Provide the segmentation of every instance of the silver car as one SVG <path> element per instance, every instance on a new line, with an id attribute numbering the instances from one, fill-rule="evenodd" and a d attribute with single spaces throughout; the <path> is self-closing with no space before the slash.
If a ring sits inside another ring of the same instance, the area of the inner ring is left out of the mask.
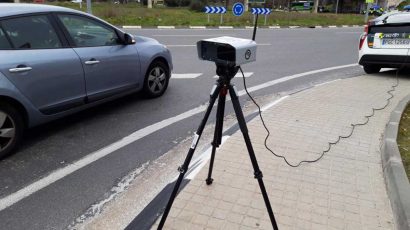
<path id="1" fill-rule="evenodd" d="M 162 95 L 167 88 L 172 69 L 172 61 L 170 52 L 165 46 L 150 38 L 135 36 L 125 33 L 113 26 L 91 15 L 65 8 L 53 6 L 28 4 L 14 4 L 0 3 L 0 158 L 10 153 L 18 144 L 25 129 L 50 121 L 118 97 L 138 91 L 142 91 L 148 97 L 157 97 Z"/>

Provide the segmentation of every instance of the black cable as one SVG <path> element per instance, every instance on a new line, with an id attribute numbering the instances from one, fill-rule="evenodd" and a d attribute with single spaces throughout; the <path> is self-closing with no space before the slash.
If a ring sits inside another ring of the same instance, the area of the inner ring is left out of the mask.
<path id="1" fill-rule="evenodd" d="M 261 108 L 250 94 L 247 89 L 245 77 L 243 70 L 239 68 L 242 74 L 244 87 L 246 92 L 249 97 L 258 108 L 259 116 L 265 129 L 267 132 L 264 142 L 265 148 L 271 152 L 275 156 L 284 160 L 286 164 L 292 167 L 299 167 L 303 163 L 313 163 L 319 161 L 325 154 L 331 150 L 332 146 L 338 144 L 341 139 L 345 139 L 351 137 L 354 131 L 357 126 L 363 126 L 367 124 L 370 120 L 370 118 L 374 116 L 376 111 L 384 110 L 390 103 L 391 99 L 395 96 L 391 93 L 394 92 L 399 84 L 399 80 L 398 76 L 400 71 L 405 68 L 408 56 L 410 51 L 408 51 L 407 56 L 403 64 L 396 72 L 396 84 L 392 85 L 390 90 L 386 92 L 391 96 L 385 101 L 387 101 L 385 105 L 379 108 L 372 108 L 372 113 L 369 115 L 365 115 L 366 121 L 362 123 L 354 123 L 350 124 L 351 130 L 349 134 L 345 136 L 339 135 L 337 140 L 333 142 L 328 142 L 328 148 L 321 153 L 319 157 L 313 160 L 303 160 L 296 164 L 293 164 L 288 161 L 285 156 L 277 154 L 271 149 L 267 146 L 267 141 L 270 135 L 270 132 L 266 125 L 262 116 Z"/>

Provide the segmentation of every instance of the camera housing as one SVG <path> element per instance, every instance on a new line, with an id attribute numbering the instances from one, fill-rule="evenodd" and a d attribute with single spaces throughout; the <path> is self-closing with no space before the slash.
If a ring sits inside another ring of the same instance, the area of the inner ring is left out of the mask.
<path id="1" fill-rule="evenodd" d="M 217 65 L 233 67 L 234 66 L 239 66 L 251 62 L 256 61 L 256 50 L 257 46 L 256 42 L 252 40 L 226 36 L 216 38 L 204 39 L 197 42 L 197 48 L 199 59 L 203 60 L 214 61 Z"/>

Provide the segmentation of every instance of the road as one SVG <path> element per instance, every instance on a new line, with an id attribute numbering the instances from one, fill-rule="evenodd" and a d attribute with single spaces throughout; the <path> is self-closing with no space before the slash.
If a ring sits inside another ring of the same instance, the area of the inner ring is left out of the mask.
<path id="1" fill-rule="evenodd" d="M 183 29 L 169 30 L 145 29 L 127 31 L 133 34 L 151 37 L 156 39 L 168 46 L 172 53 L 174 62 L 174 76 L 165 95 L 161 98 L 150 100 L 144 99 L 137 95 L 132 95 L 88 110 L 49 124 L 29 130 L 17 153 L 0 162 L 0 229 L 64 229 L 89 209 L 91 205 L 99 203 L 111 195 L 111 190 L 123 178 L 134 170 L 149 164 L 190 136 L 199 123 L 202 113 L 195 113 L 188 115 L 182 120 L 174 117 L 208 102 L 210 90 L 215 80 L 215 67 L 213 63 L 198 60 L 195 44 L 199 40 L 223 35 L 250 38 L 252 31 L 243 29 L 225 30 L 187 30 Z M 256 39 L 258 44 L 257 61 L 241 66 L 247 75 L 247 87 L 256 86 L 277 79 L 314 70 L 357 63 L 357 44 L 362 28 L 325 28 L 323 29 L 279 29 L 275 30 L 259 29 Z M 293 91 L 307 87 L 314 83 L 330 81 L 341 76 L 350 77 L 362 74 L 363 70 L 358 66 L 317 73 L 291 80 L 252 92 L 257 97 L 277 93 Z M 103 156 L 99 150 L 123 139 L 133 133 L 135 141 L 116 147 L 111 145 Z M 73 170 L 77 166 L 72 164 L 92 153 L 97 153 L 101 157 L 90 157 L 86 164 Z M 171 119 L 167 125 L 150 126 L 166 119 Z M 242 80 L 236 77 L 233 82 L 242 90 Z M 249 99 L 243 95 L 240 100 L 244 103 Z M 226 114 L 232 114 L 232 110 L 228 109 Z M 145 127 L 144 132 L 137 132 Z M 36 184 L 41 178 L 46 179 Z"/>

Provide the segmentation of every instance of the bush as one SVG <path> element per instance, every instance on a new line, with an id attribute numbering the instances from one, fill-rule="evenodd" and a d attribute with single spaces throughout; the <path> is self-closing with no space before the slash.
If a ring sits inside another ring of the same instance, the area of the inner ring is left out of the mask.
<path id="1" fill-rule="evenodd" d="M 207 0 L 192 0 L 191 4 L 190 5 L 190 9 L 195 11 L 202 12 L 207 4 L 208 4 Z"/>
<path id="2" fill-rule="evenodd" d="M 192 0 L 165 0 L 164 2 L 166 6 L 171 7 L 186 7 L 190 5 L 191 1 Z"/>

